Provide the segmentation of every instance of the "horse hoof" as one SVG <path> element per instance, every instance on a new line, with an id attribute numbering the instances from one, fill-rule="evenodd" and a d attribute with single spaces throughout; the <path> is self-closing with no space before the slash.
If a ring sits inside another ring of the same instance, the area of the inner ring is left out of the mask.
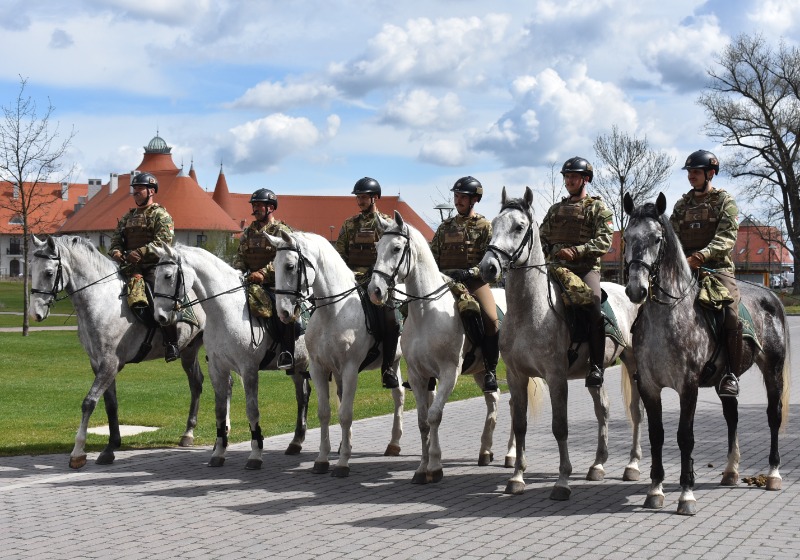
<path id="1" fill-rule="evenodd" d="M 350 468 L 346 466 L 342 467 L 338 466 L 333 469 L 330 476 L 337 478 L 344 478 L 349 477 L 350 472 Z"/>
<path id="2" fill-rule="evenodd" d="M 114 463 L 115 457 L 113 451 L 102 451 L 96 459 L 95 463 L 99 465 L 109 465 Z"/>
<path id="3" fill-rule="evenodd" d="M 249 459 L 246 463 L 245 468 L 247 470 L 261 470 L 263 461 L 259 459 Z"/>
<path id="4" fill-rule="evenodd" d="M 782 484 L 782 479 L 778 477 L 767 477 L 766 490 L 773 491 L 777 491 L 781 490 Z"/>
<path id="5" fill-rule="evenodd" d="M 525 487 L 525 483 L 518 481 L 509 481 L 505 489 L 504 493 L 514 495 L 520 495 L 524 493 Z"/>
<path id="6" fill-rule="evenodd" d="M 214 456 L 209 460 L 208 465 L 210 467 L 221 467 L 224 465 L 225 459 L 224 457 L 218 457 Z"/>
<path id="7" fill-rule="evenodd" d="M 738 483 L 739 479 L 738 473 L 732 472 L 724 472 L 720 484 L 723 486 L 734 486 Z"/>
<path id="8" fill-rule="evenodd" d="M 591 481 L 599 482 L 604 480 L 604 470 L 600 469 L 601 468 L 592 467 L 589 471 L 586 476 L 586 480 Z"/>
<path id="9" fill-rule="evenodd" d="M 643 507 L 650 509 L 659 509 L 663 508 L 664 502 L 664 495 L 648 495 L 646 499 Z"/>
<path id="10" fill-rule="evenodd" d="M 79 469 L 83 468 L 86 464 L 87 460 L 87 456 L 85 454 L 78 456 L 70 457 L 69 463 L 69 467 L 73 469 Z"/>
<path id="11" fill-rule="evenodd" d="M 329 470 L 329 462 L 325 461 L 323 462 L 315 462 L 312 469 L 312 474 L 326 474 Z"/>
<path id="12" fill-rule="evenodd" d="M 504 468 L 515 468 L 515 465 L 516 459 L 513 457 L 506 456 L 505 459 L 504 464 Z"/>
<path id="13" fill-rule="evenodd" d="M 443 470 L 441 469 L 437 469 L 437 470 L 429 472 L 428 475 L 429 481 L 433 483 L 437 483 L 441 481 L 443 478 Z"/>
<path id="14" fill-rule="evenodd" d="M 640 470 L 630 467 L 626 467 L 623 476 L 623 481 L 640 481 Z"/>
<path id="15" fill-rule="evenodd" d="M 487 453 L 483 453 L 479 455 L 478 466 L 486 466 L 490 465 L 493 460 L 493 453 L 489 452 Z"/>
<path id="16" fill-rule="evenodd" d="M 411 480 L 412 484 L 427 484 L 428 481 L 426 473 L 421 473 L 415 472 Z"/>
<path id="17" fill-rule="evenodd" d="M 565 501 L 569 499 L 571 494 L 571 489 L 567 487 L 559 486 L 554 486 L 550 496 L 551 500 L 561 501 Z"/>
<path id="18" fill-rule="evenodd" d="M 182 436 L 179 442 L 179 447 L 192 447 L 194 444 L 194 440 L 193 436 Z"/>
<path id="19" fill-rule="evenodd" d="M 399 456 L 400 454 L 401 448 L 399 445 L 395 444 L 389 444 L 386 449 L 384 453 L 384 456 Z"/>
<path id="20" fill-rule="evenodd" d="M 285 455 L 297 455 L 301 453 L 302 447 L 300 444 L 294 443 L 290 443 L 286 450 L 285 451 Z"/>
<path id="21" fill-rule="evenodd" d="M 688 500 L 686 501 L 679 502 L 677 513 L 681 515 L 691 516 L 696 515 L 696 500 Z"/>

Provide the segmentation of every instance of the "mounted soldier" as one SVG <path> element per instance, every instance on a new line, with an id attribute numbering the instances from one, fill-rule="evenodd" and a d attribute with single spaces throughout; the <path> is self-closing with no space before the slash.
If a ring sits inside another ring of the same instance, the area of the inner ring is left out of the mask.
<path id="1" fill-rule="evenodd" d="M 478 266 L 486 251 L 492 236 L 491 223 L 483 216 L 475 212 L 474 205 L 482 199 L 483 190 L 482 183 L 469 175 L 458 180 L 450 190 L 454 195 L 454 204 L 458 214 L 443 221 L 438 228 L 430 244 L 435 259 L 441 271 L 466 287 L 469 292 L 480 304 L 482 321 L 484 330 L 481 346 L 485 369 L 484 391 L 488 393 L 497 391 L 496 369 L 499 359 L 499 323 L 496 305 L 490 286 L 482 280 Z"/>
<path id="2" fill-rule="evenodd" d="M 275 274 L 273 262 L 277 250 L 268 240 L 267 235 L 280 236 L 280 231 L 293 232 L 290 227 L 273 216 L 278 207 L 278 198 L 274 192 L 265 188 L 254 191 L 250 198 L 254 219 L 241 234 L 239 246 L 232 266 L 244 274 L 248 283 L 248 302 L 260 317 L 275 317 L 272 302 L 275 295 L 270 295 L 275 289 Z M 278 357 L 277 368 L 286 371 L 287 375 L 293 374 L 296 333 L 296 323 L 284 324 L 276 318 L 273 322 L 280 340 L 281 352 Z"/>
<path id="3" fill-rule="evenodd" d="M 335 247 L 347 265 L 354 273 L 359 284 L 369 283 L 377 256 L 375 245 L 379 238 L 379 218 L 385 221 L 392 221 L 391 217 L 378 211 L 375 203 L 381 196 L 381 187 L 376 179 L 365 177 L 355 183 L 353 190 L 360 213 L 345 220 L 336 242 Z M 395 309 L 385 306 L 381 312 L 384 319 L 382 341 L 383 346 L 382 373 L 382 384 L 384 388 L 393 389 L 399 386 L 398 376 L 392 370 L 400 334 L 400 323 Z"/>
<path id="4" fill-rule="evenodd" d="M 154 249 L 172 245 L 174 241 L 174 224 L 172 218 L 165 208 L 154 202 L 153 197 L 158 191 L 158 179 L 150 172 L 141 172 L 132 176 L 131 181 L 132 194 L 136 207 L 132 209 L 121 218 L 111 240 L 108 255 L 121 266 L 120 270 L 128 277 L 128 303 L 133 308 L 139 306 L 144 307 L 148 306 L 144 281 L 152 288 L 154 276 L 153 268 L 159 260 L 154 254 Z M 161 326 L 165 349 L 165 361 L 170 362 L 179 358 L 177 325 Z"/>

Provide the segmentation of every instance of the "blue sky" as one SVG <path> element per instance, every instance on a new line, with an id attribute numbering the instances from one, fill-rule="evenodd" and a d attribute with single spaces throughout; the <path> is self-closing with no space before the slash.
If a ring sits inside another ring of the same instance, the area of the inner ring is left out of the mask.
<path id="1" fill-rule="evenodd" d="M 399 194 L 435 225 L 437 205 L 458 177 L 471 174 L 482 181 L 487 192 L 477 210 L 491 218 L 497 213 L 502 185 L 518 196 L 526 185 L 545 191 L 551 164 L 579 154 L 594 162 L 593 140 L 616 125 L 622 132 L 647 138 L 653 148 L 666 151 L 679 162 L 699 147 L 716 151 L 724 167 L 725 153 L 704 136 L 705 116 L 696 102 L 714 58 L 736 34 L 760 32 L 775 42 L 800 38 L 800 0 L 639 0 L 536 0 L 493 2 L 465 0 L 354 1 L 154 0 L 55 0 L 32 2 L 11 0 L 0 5 L 0 48 L 6 55 L 0 70 L 0 104 L 9 105 L 18 93 L 20 75 L 28 80 L 28 92 L 42 105 L 49 99 L 62 129 L 76 129 L 68 163 L 76 165 L 76 182 L 131 170 L 156 131 L 171 145 L 177 165 L 193 163 L 201 185 L 212 190 L 222 162 L 230 190 L 243 193 L 267 186 L 280 194 L 349 194 L 355 181 L 366 175 L 377 178 L 386 194 Z M 673 201 L 688 187 L 679 163 L 666 192 Z M 724 176 L 715 185 L 737 190 Z"/>

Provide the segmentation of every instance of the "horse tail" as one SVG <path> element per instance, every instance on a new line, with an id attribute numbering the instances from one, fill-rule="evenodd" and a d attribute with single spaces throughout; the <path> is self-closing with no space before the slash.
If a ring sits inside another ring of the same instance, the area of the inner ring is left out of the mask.
<path id="1" fill-rule="evenodd" d="M 784 342 L 785 354 L 782 374 L 783 388 L 781 399 L 782 412 L 781 415 L 781 425 L 780 432 L 785 433 L 788 425 L 789 405 L 791 382 L 791 357 L 790 332 L 788 328 L 785 328 L 785 335 Z"/>
<path id="2" fill-rule="evenodd" d="M 530 419 L 536 419 L 541 413 L 543 400 L 546 388 L 546 383 L 541 377 L 533 377 L 529 379 L 527 388 L 528 398 L 528 415 Z"/>

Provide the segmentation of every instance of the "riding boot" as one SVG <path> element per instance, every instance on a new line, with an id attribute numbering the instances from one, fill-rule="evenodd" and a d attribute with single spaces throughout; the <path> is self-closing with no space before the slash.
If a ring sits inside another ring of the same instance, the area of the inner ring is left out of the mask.
<path id="1" fill-rule="evenodd" d="M 605 344 L 605 340 L 604 323 L 602 314 L 599 314 L 599 320 L 596 319 L 591 322 L 589 332 L 589 338 L 590 368 L 585 379 L 585 387 L 602 387 L 604 378 Z"/>
<path id="2" fill-rule="evenodd" d="M 498 390 L 496 371 L 499 358 L 499 334 L 493 335 L 484 335 L 481 346 L 485 368 L 484 389 L 484 393 L 492 393 Z"/>
<path id="3" fill-rule="evenodd" d="M 396 318 L 394 309 L 390 308 L 384 309 L 385 317 L 385 325 L 383 337 L 383 355 L 381 368 L 382 376 L 382 384 L 385 389 L 394 389 L 399 387 L 398 377 L 393 368 L 400 333 Z"/>
<path id="4" fill-rule="evenodd" d="M 285 370 L 287 375 L 294 375 L 295 329 L 295 322 L 291 323 L 282 325 L 281 332 L 281 352 L 278 357 L 277 364 L 277 369 Z"/>
<path id="5" fill-rule="evenodd" d="M 736 327 L 726 329 L 726 344 L 729 370 L 721 379 L 718 391 L 719 397 L 738 397 L 739 389 L 738 376 L 740 375 L 742 367 L 742 339 L 743 327 L 741 322 L 737 321 Z"/>
<path id="6" fill-rule="evenodd" d="M 178 340 L 178 331 L 176 324 L 161 326 L 164 348 L 165 346 L 165 362 L 171 362 L 179 358 L 179 352 L 177 344 Z"/>

